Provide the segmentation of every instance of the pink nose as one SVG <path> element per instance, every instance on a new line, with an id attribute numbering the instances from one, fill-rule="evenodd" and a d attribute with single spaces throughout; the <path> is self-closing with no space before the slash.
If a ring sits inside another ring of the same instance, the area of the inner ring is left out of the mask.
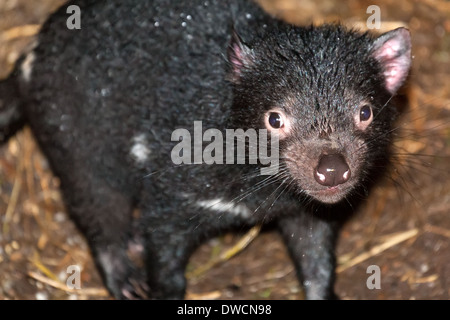
<path id="1" fill-rule="evenodd" d="M 314 174 L 315 179 L 319 184 L 330 187 L 336 186 L 345 182 L 348 181 L 351 175 L 350 169 L 343 156 L 339 154 L 329 154 L 325 155 L 322 155 L 319 161 L 318 165 L 315 169 Z"/>

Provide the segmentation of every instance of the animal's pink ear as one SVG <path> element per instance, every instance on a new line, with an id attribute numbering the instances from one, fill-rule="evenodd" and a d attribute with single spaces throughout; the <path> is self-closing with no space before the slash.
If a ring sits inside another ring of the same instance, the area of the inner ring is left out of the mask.
<path id="1" fill-rule="evenodd" d="M 392 95 L 400 88 L 407 76 L 411 63 L 411 40 L 409 31 L 405 28 L 398 28 L 383 34 L 376 39 L 373 45 L 372 50 L 373 57 L 379 61 L 382 67 L 385 81 L 385 87 Z"/>
<path id="2" fill-rule="evenodd" d="M 241 75 L 244 69 L 250 67 L 253 61 L 252 58 L 252 50 L 244 44 L 239 36 L 233 28 L 232 36 L 228 48 L 228 61 L 231 67 L 231 71 L 228 78 L 233 82 L 239 83 Z"/>

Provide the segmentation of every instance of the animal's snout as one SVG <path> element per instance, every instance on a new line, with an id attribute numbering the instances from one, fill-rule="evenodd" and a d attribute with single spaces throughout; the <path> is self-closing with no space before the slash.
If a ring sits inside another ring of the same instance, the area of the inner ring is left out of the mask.
<path id="1" fill-rule="evenodd" d="M 314 177 L 316 181 L 320 184 L 324 186 L 333 187 L 338 185 L 344 183 L 350 179 L 351 173 L 350 169 L 344 157 L 340 154 L 323 154 L 320 158 L 317 166 L 314 171 Z"/>

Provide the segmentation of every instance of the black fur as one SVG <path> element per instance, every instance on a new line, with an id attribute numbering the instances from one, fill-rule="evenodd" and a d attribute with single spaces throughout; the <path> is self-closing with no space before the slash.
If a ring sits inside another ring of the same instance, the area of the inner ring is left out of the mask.
<path id="1" fill-rule="evenodd" d="M 0 85 L 0 98 L 12 111 L 11 123 L 29 123 L 55 174 L 59 177 L 68 212 L 87 239 L 107 287 L 118 298 L 183 298 L 185 289 L 184 270 L 190 254 L 204 239 L 226 230 L 272 221 L 278 224 L 294 261 L 307 298 L 334 298 L 335 243 L 342 218 L 347 216 L 366 193 L 370 183 L 379 173 L 379 166 L 385 163 L 395 109 L 389 102 L 393 91 L 386 87 L 383 73 L 391 62 L 383 54 L 374 54 L 380 46 L 371 35 L 347 30 L 340 26 L 294 27 L 264 13 L 256 4 L 245 0 L 143 1 L 139 0 L 111 1 L 73 1 L 81 10 L 81 30 L 66 29 L 66 5 L 48 19 L 39 34 L 31 76 L 27 82 L 21 74 L 19 63 L 14 74 Z M 260 165 L 174 165 L 171 159 L 171 149 L 179 142 L 170 140 L 174 129 L 184 128 L 192 132 L 194 121 L 202 121 L 203 129 L 216 128 L 224 132 L 226 128 L 263 129 L 265 112 L 278 107 L 291 119 L 291 129 L 287 137 L 280 141 L 280 174 L 273 176 L 259 176 Z M 322 153 L 341 152 L 352 171 L 351 179 L 334 192 L 316 183 L 312 173 Z M 374 120 L 364 131 L 355 124 L 359 106 L 366 102 L 373 108 Z M 133 156 L 132 147 L 137 144 L 144 149 L 144 162 Z M 146 264 L 142 269 L 130 256 L 141 256 Z M 6 137 L 12 131 L 6 124 L 0 128 Z M 220 199 L 222 207 L 214 206 L 213 199 Z"/>

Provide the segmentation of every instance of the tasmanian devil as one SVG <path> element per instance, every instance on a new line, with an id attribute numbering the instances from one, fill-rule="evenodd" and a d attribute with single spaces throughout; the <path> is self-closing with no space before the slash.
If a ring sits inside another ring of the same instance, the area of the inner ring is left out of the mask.
<path id="1" fill-rule="evenodd" d="M 396 110 L 390 101 L 407 76 L 411 61 L 410 35 L 406 29 L 400 28 L 378 36 L 347 29 L 339 25 L 296 27 L 271 16 L 250 0 L 132 0 L 118 1 L 78 0 L 64 6 L 43 25 L 32 50 L 20 58 L 11 76 L 0 84 L 0 118 L 2 139 L 6 140 L 25 124 L 30 126 L 54 173 L 58 176 L 68 213 L 85 236 L 107 287 L 116 298 L 183 298 L 186 286 L 185 267 L 192 252 L 205 239 L 234 228 L 240 229 L 268 222 L 279 227 L 308 299 L 334 298 L 335 243 L 342 221 L 366 195 L 371 185 L 386 164 Z M 79 26 L 71 29 L 68 19 L 75 19 L 78 11 Z M 256 132 L 258 141 L 252 140 L 251 132 Z M 244 156 L 238 154 L 243 144 Z"/>

